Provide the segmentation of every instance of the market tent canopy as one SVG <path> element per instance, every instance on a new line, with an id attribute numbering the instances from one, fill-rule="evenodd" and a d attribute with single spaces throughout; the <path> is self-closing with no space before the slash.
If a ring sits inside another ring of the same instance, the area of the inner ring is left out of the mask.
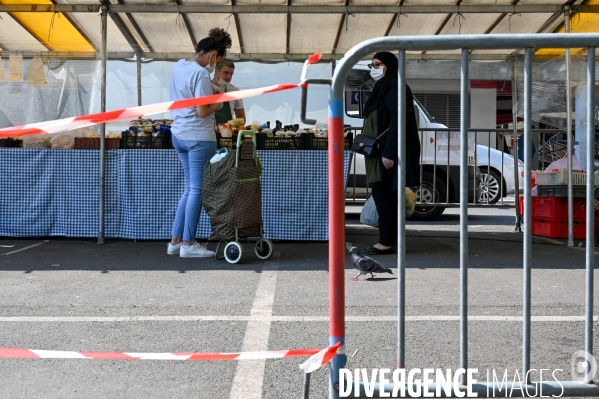
<path id="1" fill-rule="evenodd" d="M 341 58 L 346 51 L 363 40 L 383 36 L 439 35 L 458 34 L 511 34 L 564 32 L 564 6 L 571 6 L 571 32 L 599 32 L 599 0 L 317 0 L 175 0 L 167 2 L 160 0 L 108 0 L 101 2 L 86 0 L 34 0 L 0 0 L 0 55 L 11 52 L 63 54 L 72 57 L 97 57 L 101 47 L 101 19 L 98 14 L 104 8 L 109 14 L 107 51 L 110 58 L 130 58 L 136 53 L 145 58 L 162 59 L 176 59 L 193 53 L 193 45 L 213 27 L 223 27 L 231 33 L 234 42 L 229 57 L 239 59 L 258 59 L 299 60 L 316 51 L 323 52 L 325 60 Z M 517 49 L 476 51 L 471 54 L 473 59 L 492 60 L 505 59 Z M 443 52 L 411 52 L 409 58 L 436 59 L 458 58 L 460 50 Z M 554 56 L 560 54 L 552 50 L 538 50 L 538 55 Z"/>

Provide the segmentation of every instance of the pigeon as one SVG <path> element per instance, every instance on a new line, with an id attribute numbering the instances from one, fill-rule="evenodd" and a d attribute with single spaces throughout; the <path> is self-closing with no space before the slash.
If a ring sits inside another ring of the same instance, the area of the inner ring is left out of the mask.
<path id="1" fill-rule="evenodd" d="M 382 266 L 376 261 L 369 257 L 362 255 L 357 247 L 353 246 L 350 250 L 352 262 L 353 266 L 359 271 L 358 275 L 352 278 L 352 280 L 357 281 L 360 275 L 366 274 L 370 273 L 372 278 L 376 276 L 372 272 L 382 272 L 386 273 L 393 274 L 391 270 Z"/>

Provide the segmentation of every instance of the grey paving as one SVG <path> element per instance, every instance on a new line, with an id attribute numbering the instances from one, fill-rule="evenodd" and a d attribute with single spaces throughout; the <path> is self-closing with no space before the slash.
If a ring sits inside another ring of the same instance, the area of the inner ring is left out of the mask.
<path id="1" fill-rule="evenodd" d="M 264 263 L 252 255 L 250 243 L 242 264 L 234 265 L 212 259 L 188 260 L 165 255 L 165 242 L 114 241 L 100 247 L 92 240 L 50 238 L 48 243 L 0 258 L 0 317 L 30 316 L 35 317 L 210 316 L 249 316 Z M 0 398 L 228 398 L 236 369 L 236 362 L 196 362 L 52 360 L 0 359 Z M 56 350 L 162 352 L 180 351 L 239 352 L 246 330 L 247 321 L 51 321 L 0 321 L 0 346 Z M 298 321 L 292 317 L 328 316 L 328 242 L 275 242 L 275 249 L 279 254 L 273 316 L 289 316 L 291 321 L 272 321 L 268 347 L 273 350 L 327 346 L 328 337 L 327 321 Z M 470 235 L 469 314 L 479 316 L 520 316 L 522 312 L 522 235 L 513 231 L 513 209 L 473 210 L 469 221 L 474 227 Z M 450 209 L 439 222 L 408 223 L 407 315 L 459 316 L 459 253 L 456 215 Z M 346 258 L 346 315 L 370 317 L 370 321 L 347 322 L 348 367 L 396 367 L 396 323 L 376 318 L 397 315 L 396 255 L 377 256 L 382 264 L 395 272 L 373 280 L 350 281 L 356 272 Z M 540 238 L 533 238 L 533 316 L 584 316 L 584 251 Z M 521 369 L 521 323 L 512 321 L 471 321 L 469 329 L 469 357 L 473 368 Z M 459 322 L 455 321 L 411 321 L 407 322 L 406 363 L 407 367 L 458 367 Z M 584 322 L 533 322 L 532 367 L 564 369 L 563 379 L 569 378 L 571 353 L 584 347 Z M 298 366 L 304 359 L 279 359 L 266 361 L 262 398 L 300 398 L 302 377 Z M 347 215 L 346 241 L 363 248 L 376 242 L 377 230 L 359 224 L 356 215 Z M 313 374 L 311 398 L 327 397 L 327 370 L 319 370 Z M 44 240 L 1 238 L 0 245 L 16 245 L 0 249 L 1 255 Z"/>

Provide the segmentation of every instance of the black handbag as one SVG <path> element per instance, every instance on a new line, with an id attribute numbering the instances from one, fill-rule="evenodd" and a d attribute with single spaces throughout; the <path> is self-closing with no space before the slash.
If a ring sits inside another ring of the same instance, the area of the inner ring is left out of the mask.
<path id="1" fill-rule="evenodd" d="M 389 129 L 388 127 L 385 131 L 375 138 L 360 134 L 356 135 L 353 141 L 352 148 L 351 146 L 350 150 L 356 153 L 361 154 L 365 156 L 372 156 L 370 157 L 378 156 L 380 151 L 379 144 L 379 140 Z"/>

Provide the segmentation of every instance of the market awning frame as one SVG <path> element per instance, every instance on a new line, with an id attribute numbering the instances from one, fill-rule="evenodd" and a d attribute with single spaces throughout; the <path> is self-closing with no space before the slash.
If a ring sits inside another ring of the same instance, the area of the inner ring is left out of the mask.
<path id="1" fill-rule="evenodd" d="M 599 32 L 599 0 L 543 0 L 542 4 L 511 0 L 440 0 L 433 4 L 421 4 L 407 0 L 402 0 L 397 3 L 385 0 L 323 1 L 313 5 L 311 0 L 262 1 L 254 0 L 231 0 L 229 4 L 218 4 L 212 0 L 177 0 L 173 3 L 164 4 L 161 0 L 114 0 L 114 4 L 107 0 L 91 3 L 86 0 L 42 0 L 45 4 L 25 4 L 23 0 L 0 0 L 0 14 L 16 20 L 19 15 L 41 14 L 48 18 L 63 15 L 94 52 L 85 50 L 52 45 L 43 35 L 34 34 L 32 24 L 20 23 L 24 30 L 18 34 L 30 36 L 13 43 L 0 33 L 0 54 L 23 53 L 26 58 L 37 55 L 51 57 L 60 52 L 71 58 L 101 58 L 101 40 L 98 14 L 105 10 L 109 18 L 107 25 L 109 32 L 108 59 L 126 59 L 135 58 L 162 60 L 174 60 L 191 56 L 196 40 L 205 35 L 209 27 L 219 26 L 226 29 L 232 34 L 233 44 L 228 57 L 238 60 L 301 61 L 315 50 L 325 54 L 323 61 L 339 60 L 355 43 L 374 37 L 462 34 L 542 33 L 558 32 L 562 29 L 565 8 L 572 7 L 573 17 L 583 14 L 587 30 L 595 22 Z M 475 51 L 470 54 L 470 60 L 489 61 L 509 60 L 519 53 L 519 48 L 497 51 Z M 459 60 L 460 50 L 451 52 L 416 52 L 407 54 L 407 60 Z M 540 59 L 551 59 L 556 53 L 542 51 L 534 57 Z M 32 39 L 39 45 L 21 46 Z"/>

